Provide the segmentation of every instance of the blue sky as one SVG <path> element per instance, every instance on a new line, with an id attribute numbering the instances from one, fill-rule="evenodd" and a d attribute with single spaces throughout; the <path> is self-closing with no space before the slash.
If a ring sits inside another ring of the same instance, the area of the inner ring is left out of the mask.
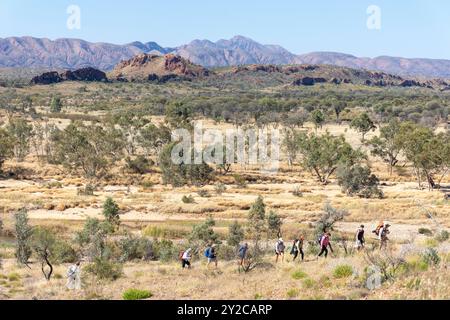
<path id="1" fill-rule="evenodd" d="M 243 35 L 265 44 L 278 44 L 297 54 L 315 51 L 335 51 L 370 57 L 385 55 L 411 57 L 443 58 L 450 59 L 450 1 L 442 0 L 282 0 L 275 1 L 231 0 L 224 1 L 210 0 L 172 0 L 168 1 L 156 0 L 70 0 L 0 0 L 0 37 L 19 36 L 27 35 L 54 39 L 63 37 L 78 38 L 96 42 L 109 42 L 121 44 L 133 41 L 155 41 L 164 46 L 175 46 L 187 43 L 194 39 L 207 39 L 211 40 L 228 39 L 235 35 Z M 66 26 L 68 15 L 65 10 L 73 3 L 81 8 L 81 30 L 69 30 Z M 381 10 L 381 30 L 369 30 L 366 25 L 368 16 L 366 12 L 369 5 L 378 5 Z"/>

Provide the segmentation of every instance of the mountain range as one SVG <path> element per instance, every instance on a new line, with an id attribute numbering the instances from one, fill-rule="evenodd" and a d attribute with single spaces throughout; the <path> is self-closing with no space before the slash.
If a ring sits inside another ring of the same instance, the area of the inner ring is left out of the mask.
<path id="1" fill-rule="evenodd" d="M 45 38 L 19 37 L 0 38 L 0 67 L 5 68 L 13 67 L 28 68 L 73 69 L 88 67 L 96 68 L 106 71 L 111 71 L 118 63 L 143 53 L 161 55 L 173 53 L 204 67 L 219 67 L 258 64 L 288 65 L 297 64 L 329 65 L 378 71 L 405 76 L 409 76 L 429 78 L 450 78 L 450 60 L 426 59 L 413 59 L 384 56 L 373 58 L 362 58 L 347 54 L 332 52 L 315 52 L 299 55 L 292 53 L 280 46 L 274 45 L 264 45 L 243 36 L 236 36 L 231 39 L 214 42 L 207 40 L 194 40 L 188 44 L 173 48 L 163 47 L 154 42 L 134 42 L 123 45 L 119 45 L 107 43 L 93 43 L 78 39 L 58 39 L 53 41 Z"/>

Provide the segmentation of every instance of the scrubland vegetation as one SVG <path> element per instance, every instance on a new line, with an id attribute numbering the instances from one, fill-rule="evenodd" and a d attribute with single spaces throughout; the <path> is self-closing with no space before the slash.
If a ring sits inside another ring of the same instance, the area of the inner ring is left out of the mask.
<path id="1" fill-rule="evenodd" d="M 449 93 L 426 89 L 366 88 L 355 85 L 324 85 L 311 88 L 278 86 L 276 79 L 265 77 L 263 83 L 257 75 L 250 80 L 237 77 L 217 84 L 212 80 L 168 83 L 161 85 L 138 83 L 65 83 L 49 86 L 0 87 L 0 299 L 195 299 L 203 298 L 290 299 L 437 299 L 450 297 L 449 250 L 450 204 L 450 140 L 449 125 L 450 97 Z M 202 120 L 205 128 L 279 128 L 282 133 L 281 165 L 276 175 L 265 175 L 254 165 L 172 164 L 170 157 L 174 144 L 171 140 L 171 130 L 181 127 L 190 130 L 196 120 Z M 70 291 L 65 288 L 67 266 L 82 259 L 82 290 Z M 392 226 L 388 250 L 378 251 L 378 241 L 371 232 L 380 220 L 389 220 Z M 318 260 L 317 236 L 325 228 L 331 230 L 334 253 Z M 204 247 L 211 242 L 218 244 L 219 269 L 207 269 L 203 255 Z M 293 238 L 305 236 L 305 261 L 292 262 L 289 253 Z M 354 234 L 359 224 L 365 224 L 367 244 L 364 252 L 354 249 Z M 274 241 L 281 235 L 287 244 L 285 262 L 274 263 Z M 194 253 L 192 270 L 183 270 L 178 260 L 179 252 L 191 247 Z M 237 266 L 237 247 L 244 241 L 250 244 L 249 258 L 242 269 Z"/>

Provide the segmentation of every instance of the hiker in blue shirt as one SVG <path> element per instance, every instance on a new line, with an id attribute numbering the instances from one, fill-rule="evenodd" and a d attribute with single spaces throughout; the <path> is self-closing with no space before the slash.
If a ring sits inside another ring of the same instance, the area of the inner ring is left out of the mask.
<path id="1" fill-rule="evenodd" d="M 219 267 L 218 266 L 217 256 L 216 249 L 216 245 L 214 244 L 208 244 L 208 245 L 205 251 L 205 257 L 206 257 L 208 261 L 207 265 L 208 269 L 210 265 L 213 261 L 215 264 L 215 268 Z"/>

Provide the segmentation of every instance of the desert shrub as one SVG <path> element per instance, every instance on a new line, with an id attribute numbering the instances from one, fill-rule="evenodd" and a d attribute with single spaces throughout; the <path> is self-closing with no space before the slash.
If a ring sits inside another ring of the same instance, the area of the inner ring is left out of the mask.
<path id="1" fill-rule="evenodd" d="M 119 261 L 124 262 L 131 261 L 137 259 L 147 260 L 152 259 L 154 255 L 153 251 L 152 242 L 148 239 L 140 237 L 135 237 L 131 235 L 128 235 L 124 238 L 119 240 L 117 244 L 118 244 L 120 255 Z"/>
<path id="2" fill-rule="evenodd" d="M 154 187 L 154 183 L 152 181 L 146 180 L 144 180 L 140 182 L 140 186 L 145 190 L 150 190 Z"/>
<path id="3" fill-rule="evenodd" d="M 294 271 L 291 275 L 292 278 L 296 280 L 298 280 L 303 279 L 307 277 L 307 274 L 301 270 L 298 270 Z"/>
<path id="4" fill-rule="evenodd" d="M 95 258 L 94 262 L 90 264 L 85 267 L 85 271 L 94 275 L 100 279 L 105 280 L 116 280 L 122 276 L 123 272 L 123 268 L 122 264 L 113 262 L 103 258 Z"/>
<path id="5" fill-rule="evenodd" d="M 193 196 L 192 195 L 186 196 L 185 194 L 182 198 L 182 202 L 186 204 L 191 204 L 195 202 L 195 200 Z"/>
<path id="6" fill-rule="evenodd" d="M 425 240 L 425 246 L 431 248 L 439 247 L 438 246 L 439 244 L 437 240 L 432 238 L 429 238 Z"/>
<path id="7" fill-rule="evenodd" d="M 217 195 L 219 196 L 223 194 L 226 190 L 227 189 L 225 185 L 222 183 L 217 183 L 214 188 Z"/>
<path id="8" fill-rule="evenodd" d="M 320 234 L 325 230 L 329 231 L 334 229 L 333 228 L 334 224 L 339 221 L 342 221 L 347 214 L 348 216 L 348 211 L 344 210 L 337 209 L 333 207 L 332 207 L 330 203 L 326 203 L 323 210 L 324 212 L 319 220 L 316 224 L 316 235 Z"/>
<path id="9" fill-rule="evenodd" d="M 246 188 L 247 186 L 247 181 L 245 177 L 241 175 L 237 174 L 234 174 L 233 176 L 235 183 L 236 184 L 238 188 Z"/>
<path id="10" fill-rule="evenodd" d="M 115 201 L 112 198 L 108 197 L 103 205 L 103 212 L 102 212 L 107 222 L 109 222 L 114 228 L 118 228 L 120 224 L 119 207 Z"/>
<path id="11" fill-rule="evenodd" d="M 61 182 L 57 181 L 52 181 L 47 183 L 43 186 L 46 188 L 49 189 L 61 189 L 63 186 Z"/>
<path id="12" fill-rule="evenodd" d="M 268 215 L 267 218 L 267 225 L 268 239 L 273 238 L 271 237 L 276 237 L 278 238 L 281 232 L 282 221 L 278 214 L 271 210 Z"/>
<path id="13" fill-rule="evenodd" d="M 352 166 L 339 166 L 337 173 L 338 182 L 342 189 L 347 195 L 352 196 L 356 195 L 362 198 L 383 198 L 383 193 L 379 187 L 379 179 L 373 174 L 371 172 L 370 168 L 357 165 Z"/>
<path id="14" fill-rule="evenodd" d="M 237 247 L 244 238 L 244 230 L 237 220 L 236 219 L 229 227 L 229 231 L 227 241 L 228 246 Z"/>
<path id="15" fill-rule="evenodd" d="M 219 259 L 221 260 L 230 261 L 236 259 L 237 255 L 237 252 L 235 247 L 227 245 L 220 245 L 217 250 L 217 254 Z"/>
<path id="16" fill-rule="evenodd" d="M 54 257 L 55 262 L 58 263 L 75 263 L 78 259 L 78 258 L 77 254 L 74 248 L 67 242 L 62 240 L 59 240 L 54 243 L 53 247 L 53 251 L 52 253 Z"/>
<path id="17" fill-rule="evenodd" d="M 27 211 L 23 209 L 18 212 L 14 215 L 15 223 L 15 236 L 17 240 L 15 255 L 18 263 L 23 265 L 27 265 L 32 253 L 31 242 L 31 238 L 33 233 L 33 229 L 28 223 L 28 218 Z"/>
<path id="18" fill-rule="evenodd" d="M 135 159 L 130 159 L 132 158 L 128 157 L 125 159 L 125 167 L 129 172 L 139 174 L 144 174 L 149 172 L 151 167 L 154 164 L 151 160 L 146 157 L 142 155 L 138 155 Z"/>
<path id="19" fill-rule="evenodd" d="M 308 241 L 308 245 L 306 249 L 306 254 L 316 256 L 318 255 L 320 251 L 319 244 L 318 245 L 317 241 Z"/>
<path id="20" fill-rule="evenodd" d="M 159 241 L 157 240 L 153 242 L 154 257 L 158 260 L 164 262 L 168 262 L 172 260 L 177 258 L 178 251 L 177 250 L 172 241 L 163 239 L 163 240 Z"/>
<path id="21" fill-rule="evenodd" d="M 435 239 L 439 242 L 443 242 L 447 241 L 450 237 L 450 235 L 448 231 L 444 230 L 442 230 L 442 231 L 438 233 L 435 237 Z"/>
<path id="22" fill-rule="evenodd" d="M 298 197 L 303 197 L 303 194 L 301 190 L 300 186 L 295 186 L 292 191 L 291 193 L 295 196 Z"/>
<path id="23" fill-rule="evenodd" d="M 428 236 L 432 236 L 432 234 L 433 234 L 431 230 L 426 228 L 419 228 L 418 231 L 418 233 L 424 235 Z"/>
<path id="24" fill-rule="evenodd" d="M 88 184 L 83 188 L 78 188 L 77 191 L 77 195 L 80 196 L 93 196 L 94 194 L 95 188 L 96 187 L 90 184 Z"/>
<path id="25" fill-rule="evenodd" d="M 153 295 L 150 291 L 146 290 L 131 289 L 127 289 L 123 294 L 123 299 L 126 300 L 140 300 L 147 299 L 153 296 Z"/>
<path id="26" fill-rule="evenodd" d="M 210 195 L 208 191 L 208 190 L 203 189 L 199 189 L 197 192 L 198 195 L 203 198 L 207 198 L 211 196 Z"/>
<path id="27" fill-rule="evenodd" d="M 189 242 L 193 244 L 194 247 L 200 247 L 204 246 L 209 243 L 219 243 L 218 239 L 218 235 L 214 232 L 213 228 L 216 224 L 214 219 L 210 217 L 202 224 L 194 225 L 191 233 L 189 237 Z"/>
<path id="28" fill-rule="evenodd" d="M 9 274 L 8 275 L 7 277 L 8 281 L 13 282 L 22 280 L 21 279 L 21 278 L 20 274 L 16 273 L 17 272 L 13 272 Z"/>
<path id="29" fill-rule="evenodd" d="M 316 284 L 316 283 L 313 279 L 309 278 L 305 278 L 302 283 L 302 284 L 305 289 L 309 289 L 313 288 Z"/>
<path id="30" fill-rule="evenodd" d="M 353 268 L 349 265 L 338 265 L 333 271 L 333 276 L 338 279 L 347 278 L 353 275 Z"/>
<path id="31" fill-rule="evenodd" d="M 427 265 L 432 266 L 437 265 L 440 263 L 441 259 L 436 249 L 432 248 L 428 248 L 422 253 L 421 257 L 422 259 Z"/>
<path id="32" fill-rule="evenodd" d="M 293 298 L 298 297 L 300 293 L 300 290 L 296 288 L 292 288 L 288 290 L 286 294 L 287 294 L 287 297 L 292 299 Z"/>
<path id="33" fill-rule="evenodd" d="M 93 261 L 94 259 L 99 257 L 103 258 L 107 258 L 109 254 L 108 250 L 107 241 L 107 236 L 113 232 L 113 228 L 109 222 L 105 221 L 101 222 L 99 219 L 88 218 L 85 223 L 82 230 L 76 233 L 75 241 L 81 248 L 85 256 L 87 256 L 89 260 Z"/>

